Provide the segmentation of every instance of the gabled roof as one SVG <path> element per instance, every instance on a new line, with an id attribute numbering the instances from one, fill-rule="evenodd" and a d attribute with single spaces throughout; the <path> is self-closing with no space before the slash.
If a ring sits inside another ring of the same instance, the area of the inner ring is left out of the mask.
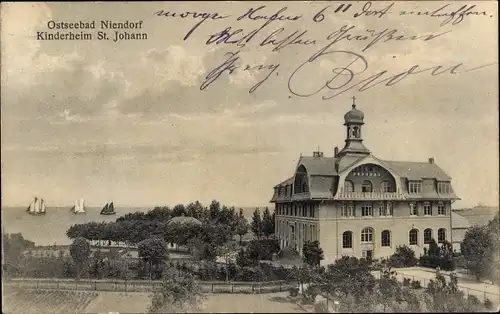
<path id="1" fill-rule="evenodd" d="M 459 229 L 468 228 L 471 226 L 468 220 L 464 217 L 452 211 L 451 215 L 452 223 L 452 229 Z"/>
<path id="2" fill-rule="evenodd" d="M 336 158 L 332 157 L 321 157 L 301 156 L 298 164 L 301 165 L 301 164 L 305 166 L 309 175 L 315 175 L 332 176 L 337 174 L 335 168 L 335 164 Z"/>
<path id="3" fill-rule="evenodd" d="M 294 179 L 294 176 L 293 176 L 289 178 L 276 185 L 275 187 L 284 186 L 292 184 Z"/>
<path id="4" fill-rule="evenodd" d="M 197 219 L 193 217 L 185 216 L 177 216 L 167 221 L 167 225 L 172 224 L 192 224 L 201 225 L 202 223 Z"/>
<path id="5" fill-rule="evenodd" d="M 397 161 L 382 161 L 401 177 L 404 177 L 410 180 L 420 180 L 423 178 L 434 178 L 441 181 L 450 181 L 451 179 L 440 167 L 433 163 L 425 162 L 419 162 Z"/>

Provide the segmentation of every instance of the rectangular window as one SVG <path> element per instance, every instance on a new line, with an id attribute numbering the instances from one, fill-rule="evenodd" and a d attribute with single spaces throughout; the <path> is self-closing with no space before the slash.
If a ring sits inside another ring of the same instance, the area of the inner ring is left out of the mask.
<path id="1" fill-rule="evenodd" d="M 446 213 L 445 207 L 443 203 L 438 203 L 437 207 L 438 209 L 438 215 L 445 215 Z"/>
<path id="2" fill-rule="evenodd" d="M 410 181 L 412 182 L 409 182 L 409 193 L 412 194 L 420 194 L 421 192 L 421 186 L 422 186 L 421 182 L 414 181 Z"/>
<path id="3" fill-rule="evenodd" d="M 393 214 L 393 206 L 392 202 L 388 202 L 386 203 L 381 203 L 379 207 L 379 215 L 382 216 L 392 216 Z"/>
<path id="4" fill-rule="evenodd" d="M 411 203 L 409 204 L 410 210 L 410 216 L 417 216 L 417 208 L 415 203 Z"/>
<path id="5" fill-rule="evenodd" d="M 353 205 L 342 205 L 341 208 L 341 216 L 344 217 L 352 217 L 354 216 L 354 212 Z"/>
<path id="6" fill-rule="evenodd" d="M 438 186 L 437 184 L 438 189 L 438 193 L 441 194 L 450 194 L 451 190 L 449 182 L 438 182 Z"/>
<path id="7" fill-rule="evenodd" d="M 297 216 L 297 204 L 294 204 L 294 216 Z"/>
<path id="8" fill-rule="evenodd" d="M 372 205 L 363 205 L 362 208 L 362 216 L 364 217 L 369 216 L 373 216 L 373 210 Z"/>
<path id="9" fill-rule="evenodd" d="M 430 203 L 425 202 L 423 206 L 424 210 L 424 214 L 425 216 L 429 216 L 432 215 L 432 211 Z"/>

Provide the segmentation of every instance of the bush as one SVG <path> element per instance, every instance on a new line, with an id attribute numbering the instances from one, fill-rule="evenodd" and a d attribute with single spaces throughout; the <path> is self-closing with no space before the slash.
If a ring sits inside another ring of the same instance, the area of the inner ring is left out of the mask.
<path id="1" fill-rule="evenodd" d="M 327 303 L 324 301 L 322 301 L 315 304 L 315 313 L 328 313 Z"/>
<path id="2" fill-rule="evenodd" d="M 412 280 L 411 283 L 411 288 L 414 289 L 421 289 L 422 287 L 420 281 L 416 280 Z"/>
<path id="3" fill-rule="evenodd" d="M 390 258 L 390 265 L 394 267 L 411 267 L 417 265 L 418 261 L 416 257 L 415 256 L 415 252 L 409 247 L 405 245 L 401 246 L 397 246 L 396 251 Z"/>
<path id="4" fill-rule="evenodd" d="M 411 282 L 412 281 L 408 278 L 404 278 L 403 281 L 403 286 L 410 286 Z"/>
<path id="5" fill-rule="evenodd" d="M 259 240 L 251 240 L 248 246 L 249 258 L 257 261 L 260 260 L 272 260 L 272 254 L 279 252 L 280 249 L 278 240 L 274 239 L 263 239 Z"/>
<path id="6" fill-rule="evenodd" d="M 289 288 L 289 291 L 290 297 L 297 297 L 299 292 L 299 289 L 296 287 L 291 287 L 293 288 Z"/>
<path id="7" fill-rule="evenodd" d="M 484 305 L 487 310 L 492 310 L 493 308 L 493 303 L 490 299 L 486 298 L 484 302 Z"/>

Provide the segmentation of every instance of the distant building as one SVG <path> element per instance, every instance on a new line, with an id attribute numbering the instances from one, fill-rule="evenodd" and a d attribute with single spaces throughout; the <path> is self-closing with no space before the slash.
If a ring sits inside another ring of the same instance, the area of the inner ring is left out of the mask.
<path id="1" fill-rule="evenodd" d="M 201 226 L 202 222 L 197 219 L 193 217 L 182 215 L 184 216 L 180 216 L 174 217 L 167 221 L 166 226 L 177 224 L 186 226 L 187 225 L 197 225 Z M 178 243 L 170 242 L 172 243 L 168 243 L 168 249 L 177 250 L 183 249 L 185 250 L 187 248 L 184 248 L 180 245 L 176 244 Z"/>
<path id="2" fill-rule="evenodd" d="M 455 212 L 452 212 L 451 217 L 452 215 L 452 238 L 453 242 L 452 243 L 454 251 L 459 252 L 460 252 L 460 248 L 466 232 L 471 226 L 468 220 L 464 217 Z"/>
<path id="3" fill-rule="evenodd" d="M 454 193 L 451 183 L 451 178 L 431 158 L 426 162 L 388 161 L 377 159 L 363 143 L 362 130 L 364 123 L 364 115 L 353 102 L 352 109 L 344 115 L 346 136 L 344 148 L 339 152 L 337 147 L 333 157 L 325 157 L 321 151 L 314 152 L 312 156 L 301 156 L 291 177 L 275 186 L 271 202 L 275 203 L 276 223 L 275 234 L 279 237 L 281 247 L 295 249 L 301 254 L 303 243 L 308 240 L 318 240 L 324 252 L 325 263 L 329 263 L 345 255 L 371 259 L 391 256 L 398 245 L 407 245 L 414 249 L 418 257 L 433 237 L 439 244 L 446 240 L 452 242 L 451 208 L 452 202 L 459 199 Z"/>

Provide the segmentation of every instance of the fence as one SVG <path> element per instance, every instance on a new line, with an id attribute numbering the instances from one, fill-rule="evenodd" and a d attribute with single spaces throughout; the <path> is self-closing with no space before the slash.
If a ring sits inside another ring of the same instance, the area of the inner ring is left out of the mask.
<path id="1" fill-rule="evenodd" d="M 105 280 L 82 280 L 60 279 L 7 279 L 3 278 L 3 285 L 8 287 L 30 289 L 55 289 L 68 290 L 130 292 L 152 292 L 156 289 L 161 288 L 162 281 L 141 281 L 135 280 L 131 281 L 119 280 L 115 281 Z M 204 281 L 198 281 L 202 292 L 209 293 L 227 293 L 256 294 L 278 292 L 286 291 L 290 288 L 297 287 L 297 283 L 285 281 L 260 282 L 224 282 L 216 281 L 212 282 Z"/>
<path id="2" fill-rule="evenodd" d="M 476 297 L 481 301 L 484 302 L 487 300 L 493 301 L 493 304 L 499 304 L 500 300 L 500 291 L 494 292 L 476 289 L 459 284 L 456 286 L 468 296 L 472 295 Z M 398 273 L 396 269 L 396 277 L 399 281 L 403 281 L 405 278 L 411 280 L 419 281 L 422 287 L 425 288 L 428 286 L 431 280 L 435 280 L 435 278 L 427 278 L 416 275 L 411 275 L 402 273 Z M 450 282 L 450 277 L 447 275 L 445 275 L 446 282 Z M 379 272 L 376 278 L 379 278 L 380 274 Z"/>

